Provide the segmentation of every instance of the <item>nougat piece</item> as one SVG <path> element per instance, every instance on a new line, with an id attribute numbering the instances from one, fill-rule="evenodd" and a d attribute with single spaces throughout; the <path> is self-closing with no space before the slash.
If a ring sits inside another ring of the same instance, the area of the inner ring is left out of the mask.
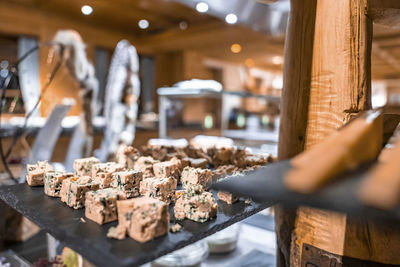
<path id="1" fill-rule="evenodd" d="M 203 168 L 203 169 L 207 168 L 207 165 L 208 161 L 204 158 L 196 158 L 198 159 L 189 158 L 190 166 L 194 168 Z"/>
<path id="2" fill-rule="evenodd" d="M 168 234 L 169 228 L 169 220 L 170 218 L 168 206 L 165 202 L 153 198 L 143 197 L 132 199 L 132 204 L 133 208 L 131 213 L 129 226 L 128 231 L 128 235 L 132 238 L 141 243 L 146 242 L 160 236 Z"/>
<path id="3" fill-rule="evenodd" d="M 102 188 L 107 188 L 111 186 L 112 176 L 113 173 L 124 170 L 124 166 L 120 164 L 113 162 L 106 162 L 108 163 L 104 163 L 94 164 L 92 167 L 92 178 L 99 183 L 101 189 Z"/>
<path id="4" fill-rule="evenodd" d="M 180 169 L 180 163 L 172 161 L 164 161 L 166 162 L 161 162 L 153 164 L 153 170 L 155 177 L 160 178 L 173 177 L 178 180 L 181 172 Z"/>
<path id="5" fill-rule="evenodd" d="M 212 158 L 212 161 L 215 167 L 222 165 L 232 164 L 232 163 L 234 160 L 234 155 L 235 149 L 232 147 L 227 147 L 217 148 L 213 147 L 215 148 L 210 148 L 207 150 L 208 156 L 209 154 Z"/>
<path id="6" fill-rule="evenodd" d="M 74 160 L 73 167 L 74 171 L 77 176 L 91 176 L 92 174 L 92 166 L 95 164 L 99 164 L 100 162 L 100 160 L 94 157 L 88 157 L 90 158 L 86 158 L 78 159 Z"/>
<path id="7" fill-rule="evenodd" d="M 189 166 L 190 168 L 190 162 L 191 158 L 187 157 L 185 157 L 181 159 L 180 158 L 182 170 L 186 167 L 187 167 Z"/>
<path id="8" fill-rule="evenodd" d="M 169 204 L 175 201 L 175 190 L 177 186 L 177 180 L 172 177 L 167 178 L 148 178 L 141 181 L 140 190 L 141 195 L 143 196 L 155 198 L 165 202 Z"/>
<path id="9" fill-rule="evenodd" d="M 152 158 L 153 157 L 148 156 L 146 157 L 139 157 L 135 163 L 133 169 L 142 171 L 144 179 L 154 177 L 153 166 L 153 164 L 158 163 L 159 161 Z"/>
<path id="10" fill-rule="evenodd" d="M 206 188 L 212 181 L 212 174 L 211 170 L 198 168 L 186 167 L 183 171 L 181 177 L 181 182 L 184 187 L 185 187 L 189 184 L 199 184 Z"/>
<path id="11" fill-rule="evenodd" d="M 118 224 L 117 227 L 110 227 L 107 233 L 107 237 L 116 239 L 121 240 L 125 239 L 127 230 L 125 227 L 120 224 Z"/>
<path id="12" fill-rule="evenodd" d="M 135 161 L 141 156 L 139 150 L 131 146 L 121 145 L 118 149 L 117 153 L 116 154 L 116 159 L 117 163 L 122 164 L 125 168 L 129 169 L 133 169 Z"/>
<path id="13" fill-rule="evenodd" d="M 73 177 L 74 175 L 73 173 L 56 171 L 49 171 L 45 173 L 44 178 L 44 193 L 49 196 L 54 197 L 60 197 L 60 193 L 63 179 L 64 180 Z"/>
<path id="14" fill-rule="evenodd" d="M 211 192 L 203 192 L 199 194 L 187 194 L 189 193 L 184 194 L 176 200 L 176 203 L 174 209 L 175 218 L 178 220 L 182 220 L 186 218 L 194 221 L 201 222 L 205 222 L 210 219 L 216 216 L 218 208 L 218 206 Z"/>
<path id="15" fill-rule="evenodd" d="M 244 159 L 246 166 L 251 167 L 259 165 L 264 165 L 270 162 L 272 162 L 272 157 L 265 157 L 261 155 L 247 155 Z"/>
<path id="16" fill-rule="evenodd" d="M 228 192 L 223 191 L 219 191 L 218 194 L 217 193 L 219 199 L 227 203 L 228 204 L 232 204 L 238 201 L 239 199 L 239 198 Z"/>
<path id="17" fill-rule="evenodd" d="M 73 177 L 65 179 L 62 182 L 61 190 L 60 192 L 61 200 L 69 206 L 75 209 L 79 209 L 84 207 L 85 203 L 85 196 L 86 192 L 93 190 L 99 190 L 99 183 L 93 180 L 88 176 L 83 176 L 81 177 Z"/>
<path id="18" fill-rule="evenodd" d="M 143 178 L 143 174 L 141 171 L 135 170 L 129 170 L 125 171 L 121 171 L 113 173 L 112 176 L 111 187 L 116 188 L 124 192 L 125 193 L 127 198 L 130 198 L 139 196 L 140 190 L 140 182 L 141 182 Z"/>
<path id="19" fill-rule="evenodd" d="M 53 170 L 52 166 L 46 161 L 39 161 L 35 164 L 27 164 L 27 170 L 26 181 L 29 186 L 40 186 L 44 184 L 44 176 L 46 172 L 51 171 Z"/>
<path id="20" fill-rule="evenodd" d="M 99 189 L 101 190 L 91 191 L 87 192 L 85 198 L 85 216 L 95 222 L 99 224 L 103 224 L 117 220 L 117 200 L 121 200 L 126 199 L 125 193 L 117 189 L 111 188 Z"/>
<path id="21" fill-rule="evenodd" d="M 220 166 L 213 171 L 213 175 L 217 175 L 222 176 L 232 174 L 238 171 L 239 171 L 238 167 L 237 167 L 233 165 L 224 165 Z"/>

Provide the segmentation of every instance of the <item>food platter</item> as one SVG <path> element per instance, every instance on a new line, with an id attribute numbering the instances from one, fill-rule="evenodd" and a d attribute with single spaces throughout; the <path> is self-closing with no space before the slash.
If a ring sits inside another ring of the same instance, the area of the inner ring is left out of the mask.
<path id="1" fill-rule="evenodd" d="M 111 226 L 116 226 L 117 222 L 100 225 L 85 218 L 83 209 L 79 210 L 74 210 L 68 207 L 57 198 L 48 197 L 43 192 L 43 187 L 30 187 L 25 184 L 0 187 L 0 199 L 22 214 L 59 240 L 65 245 L 75 250 L 88 260 L 97 266 L 137 266 L 153 260 L 168 253 L 188 245 L 246 218 L 274 204 L 274 201 L 267 201 L 260 203 L 240 201 L 231 205 L 218 200 L 218 213 L 216 219 L 203 223 L 185 220 L 179 222 L 183 227 L 182 231 L 157 238 L 146 243 L 140 243 L 130 238 L 122 240 L 115 240 L 106 237 L 108 230 Z M 217 193 L 213 195 L 217 200 Z M 171 220 L 171 224 L 176 222 Z"/>

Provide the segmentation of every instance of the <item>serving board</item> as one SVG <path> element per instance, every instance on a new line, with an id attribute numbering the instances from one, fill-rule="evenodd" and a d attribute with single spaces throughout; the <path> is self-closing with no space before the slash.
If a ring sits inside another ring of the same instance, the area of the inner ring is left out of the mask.
<path id="1" fill-rule="evenodd" d="M 351 217 L 362 219 L 376 219 L 384 221 L 398 223 L 400 220 L 400 207 L 388 211 L 375 208 L 364 205 L 358 197 L 357 193 L 362 180 L 365 179 L 370 167 L 376 162 L 368 162 L 351 171 L 346 172 L 332 182 L 326 185 L 317 192 L 310 194 L 302 194 L 293 192 L 287 189 L 283 182 L 285 175 L 292 167 L 291 162 L 288 160 L 272 164 L 267 165 L 259 170 L 249 173 L 245 177 L 235 176 L 225 178 L 220 180 L 212 185 L 213 189 L 228 191 L 243 196 L 247 196 L 259 202 L 271 201 L 271 200 L 293 206 L 308 206 L 347 213 Z"/>
<path id="2" fill-rule="evenodd" d="M 64 244 L 77 252 L 97 266 L 137 266 L 153 260 L 159 257 L 197 241 L 227 227 L 256 213 L 274 204 L 274 201 L 269 200 L 261 203 L 253 203 L 247 204 L 242 200 L 232 205 L 226 204 L 218 199 L 218 213 L 216 218 L 203 224 L 188 220 L 178 221 L 183 227 L 182 231 L 157 238 L 146 243 L 140 243 L 130 238 L 122 240 L 108 239 L 106 235 L 110 226 L 116 226 L 117 222 L 109 223 L 101 226 L 85 218 L 83 209 L 79 210 L 74 210 L 68 207 L 58 198 L 52 198 L 45 195 L 42 187 L 30 187 L 24 183 L 16 185 L 0 187 L 0 199 L 28 218 Z M 215 192 L 213 196 L 217 199 Z"/>

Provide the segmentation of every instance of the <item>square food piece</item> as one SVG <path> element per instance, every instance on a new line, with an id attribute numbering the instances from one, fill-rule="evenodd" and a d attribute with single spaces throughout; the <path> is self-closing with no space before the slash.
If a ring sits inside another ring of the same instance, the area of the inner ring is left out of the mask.
<path id="1" fill-rule="evenodd" d="M 85 208 L 85 216 L 90 219 L 100 224 L 111 222 L 117 220 L 117 200 L 121 200 L 126 199 L 125 193 L 117 189 L 111 188 L 106 188 L 95 191 L 90 191 L 86 193 Z"/>
<path id="2" fill-rule="evenodd" d="M 165 202 L 168 204 L 175 201 L 175 190 L 177 186 L 177 180 L 172 177 L 167 178 L 151 178 L 145 179 L 141 181 L 140 190 L 141 195 L 143 196 L 155 198 Z"/>
<path id="3" fill-rule="evenodd" d="M 142 171 L 144 179 L 154 177 L 153 166 L 153 164 L 158 163 L 159 161 L 152 158 L 153 157 L 148 156 L 146 157 L 139 157 L 135 163 L 134 164 L 134 169 L 137 170 Z"/>
<path id="4" fill-rule="evenodd" d="M 124 170 L 124 166 L 120 164 L 113 162 L 106 162 L 108 163 L 104 163 L 94 164 L 92 167 L 92 178 L 99 183 L 100 188 L 107 188 L 111 186 L 112 176 L 113 173 Z"/>
<path id="5" fill-rule="evenodd" d="M 143 177 L 143 173 L 141 171 L 133 170 L 129 170 L 125 171 L 122 171 L 113 173 L 112 176 L 111 187 L 118 189 L 124 192 L 125 193 L 127 198 L 130 198 L 139 196 L 140 188 L 140 181 L 141 183 Z"/>
<path id="6" fill-rule="evenodd" d="M 165 202 L 152 198 L 143 197 L 139 198 L 132 199 L 132 206 L 133 206 L 128 229 L 128 235 L 132 238 L 139 242 L 146 242 L 160 236 L 168 234 L 169 228 L 169 211 L 168 206 Z"/>
<path id="7" fill-rule="evenodd" d="M 73 173 L 54 171 L 47 171 L 44 177 L 44 193 L 49 196 L 54 197 L 60 197 L 60 192 L 62 184 L 62 181 L 66 179 L 74 176 L 74 174 Z"/>
<path id="8" fill-rule="evenodd" d="M 174 209 L 175 218 L 178 220 L 182 220 L 186 218 L 194 221 L 201 222 L 205 222 L 211 218 L 215 217 L 217 213 L 218 208 L 218 204 L 216 203 L 212 193 L 208 192 L 204 192 L 197 194 L 203 190 L 201 190 L 196 193 L 194 191 L 190 193 L 186 192 L 181 196 L 177 200 Z"/>
<path id="9" fill-rule="evenodd" d="M 92 166 L 95 164 L 99 164 L 100 162 L 100 160 L 94 157 L 88 157 L 90 158 L 86 158 L 78 159 L 74 160 L 73 167 L 74 171 L 77 176 L 91 176 L 92 174 Z"/>
<path id="10" fill-rule="evenodd" d="M 37 164 L 27 164 L 27 172 L 26 181 L 29 186 L 39 186 L 44 184 L 44 176 L 46 172 L 51 171 L 53 170 L 52 166 L 46 161 L 38 161 Z"/>
<path id="11" fill-rule="evenodd" d="M 118 150 L 116 154 L 116 161 L 120 164 L 121 164 L 127 168 L 131 169 L 134 168 L 134 163 L 140 156 L 140 152 L 135 148 L 131 146 L 121 145 L 118 149 Z"/>
<path id="12" fill-rule="evenodd" d="M 194 168 L 203 168 L 203 169 L 207 167 L 207 163 L 208 163 L 206 159 L 204 158 L 192 159 L 194 158 L 189 158 L 190 166 Z"/>
<path id="13" fill-rule="evenodd" d="M 239 198 L 228 192 L 223 191 L 219 191 L 218 194 L 218 198 L 223 201 L 227 203 L 228 204 L 232 204 L 238 201 L 239 199 Z"/>
<path id="14" fill-rule="evenodd" d="M 153 164 L 153 170 L 155 177 L 160 178 L 173 177 L 177 179 L 179 179 L 180 171 L 180 163 L 179 163 L 176 161 L 164 161 L 166 162 L 161 162 Z"/>
<path id="15" fill-rule="evenodd" d="M 84 207 L 85 201 L 85 196 L 86 192 L 93 190 L 99 190 L 99 182 L 93 181 L 91 177 L 87 176 L 83 176 L 81 177 L 76 177 L 68 178 L 63 180 L 61 190 L 60 192 L 61 200 L 69 206 L 75 209 L 79 209 Z"/>
<path id="16" fill-rule="evenodd" d="M 212 181 L 212 171 L 207 169 L 194 168 L 190 167 L 186 167 L 183 171 L 181 177 L 181 182 L 184 187 L 185 187 L 189 184 L 199 184 L 203 186 L 205 189 Z"/>

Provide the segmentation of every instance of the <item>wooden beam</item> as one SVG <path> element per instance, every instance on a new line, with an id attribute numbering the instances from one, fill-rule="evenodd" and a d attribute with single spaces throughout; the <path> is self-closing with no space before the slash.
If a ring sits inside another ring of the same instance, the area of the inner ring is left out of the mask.
<path id="1" fill-rule="evenodd" d="M 138 41 L 141 46 L 154 51 L 171 51 L 185 49 L 200 49 L 209 46 L 226 45 L 236 43 L 264 42 L 267 44 L 273 42 L 282 43 L 283 38 L 271 38 L 266 35 L 265 34 L 253 31 L 238 25 L 234 26 L 217 23 L 210 23 L 201 25 L 194 26 L 184 31 L 177 29 L 170 30 L 164 33 L 146 37 L 141 37 Z"/>
<path id="2" fill-rule="evenodd" d="M 378 23 L 386 26 L 400 28 L 400 1 L 396 0 L 369 0 L 369 16 L 373 19 L 374 23 Z"/>

